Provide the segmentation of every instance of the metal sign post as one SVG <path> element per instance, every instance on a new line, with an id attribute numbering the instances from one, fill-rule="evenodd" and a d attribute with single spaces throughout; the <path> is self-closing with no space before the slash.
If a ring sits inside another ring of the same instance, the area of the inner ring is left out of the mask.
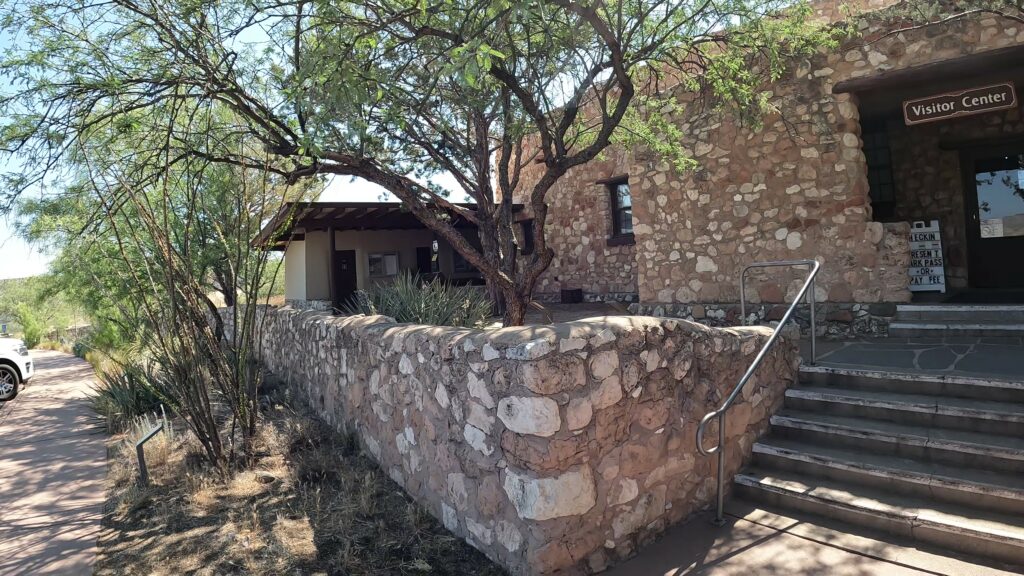
<path id="1" fill-rule="evenodd" d="M 151 439 L 158 433 L 162 431 L 164 426 L 163 422 L 161 422 L 135 443 L 139 469 L 139 483 L 143 486 L 147 486 L 149 477 L 145 459 L 144 444 Z"/>

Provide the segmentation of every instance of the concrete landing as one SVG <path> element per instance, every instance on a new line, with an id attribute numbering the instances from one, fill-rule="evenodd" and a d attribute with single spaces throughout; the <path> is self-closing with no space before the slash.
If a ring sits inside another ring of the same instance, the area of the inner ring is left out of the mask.
<path id="1" fill-rule="evenodd" d="M 1024 379 L 1024 345 L 1021 337 L 974 337 L 949 336 L 942 338 L 884 338 L 841 341 L 818 340 L 818 365 L 834 367 L 917 373 L 1020 381 Z M 801 354 L 806 364 L 810 358 L 810 341 L 801 341 Z"/>
<path id="2" fill-rule="evenodd" d="M 1007 576 L 1020 573 L 1012 567 L 980 564 L 977 560 L 947 552 L 920 547 L 893 537 L 878 534 L 828 519 L 789 512 L 782 514 L 770 509 L 735 500 L 727 505 L 726 525 L 719 527 L 712 525 L 705 516 L 668 530 L 659 540 L 641 550 L 638 556 L 607 571 L 609 576 L 680 576 L 684 574 L 712 574 L 718 576 L 802 575 L 873 576 L 947 575 L 952 576 Z"/>

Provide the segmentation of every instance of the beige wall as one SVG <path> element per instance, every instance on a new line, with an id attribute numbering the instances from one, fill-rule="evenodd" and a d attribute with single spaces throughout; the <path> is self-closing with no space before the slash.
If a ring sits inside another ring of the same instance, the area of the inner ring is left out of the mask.
<path id="1" fill-rule="evenodd" d="M 285 255 L 285 296 L 286 300 L 306 300 L 306 280 L 305 241 L 294 241 L 289 243 Z"/>
<path id="2" fill-rule="evenodd" d="M 305 277 L 306 293 L 305 300 L 331 300 L 329 277 L 329 272 L 331 264 L 331 256 L 329 250 L 328 233 L 324 230 L 305 233 Z"/>
<path id="3" fill-rule="evenodd" d="M 340 250 L 354 250 L 356 254 L 358 289 L 364 289 L 387 278 L 370 278 L 368 261 L 370 253 L 398 253 L 400 270 L 416 271 L 416 248 L 432 246 L 434 234 L 428 230 L 408 230 L 335 231 L 335 249 Z M 291 242 L 285 256 L 286 280 L 286 298 L 290 300 L 331 300 L 329 272 L 332 262 L 329 253 L 328 233 L 324 231 L 306 232 L 305 241 Z M 453 248 L 447 243 L 439 239 L 438 254 L 440 272 L 447 278 L 461 279 L 479 277 L 478 273 L 455 274 L 453 270 Z"/>
<path id="4" fill-rule="evenodd" d="M 400 270 L 416 270 L 416 248 L 422 246 L 430 246 L 433 240 L 433 233 L 428 230 L 378 230 L 356 231 L 335 231 L 336 250 L 355 250 L 357 265 L 357 284 L 359 289 L 363 289 L 385 278 L 369 278 L 368 259 L 370 253 L 398 253 Z"/>

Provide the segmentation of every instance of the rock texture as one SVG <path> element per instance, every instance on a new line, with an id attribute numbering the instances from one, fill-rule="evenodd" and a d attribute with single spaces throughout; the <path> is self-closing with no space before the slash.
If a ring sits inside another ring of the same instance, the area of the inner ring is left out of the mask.
<path id="1" fill-rule="evenodd" d="M 333 317 L 320 312 L 265 308 L 262 356 L 268 368 L 302 394 L 329 423 L 358 435 L 365 449 L 391 477 L 455 533 L 516 574 L 585 573 L 633 554 L 644 541 L 709 504 L 714 496 L 713 459 L 697 455 L 695 443 L 696 426 L 730 391 L 772 331 L 764 327 L 718 329 L 682 320 L 641 317 L 607 317 L 562 324 L 485 331 L 399 324 L 386 317 Z M 784 337 L 731 410 L 727 435 L 727 476 L 736 472 L 781 401 L 784 390 L 796 375 L 796 344 Z"/>
<path id="2" fill-rule="evenodd" d="M 890 0 L 828 1 L 814 2 L 816 16 L 830 22 L 846 17 L 849 8 L 868 12 L 857 23 L 858 34 L 831 50 L 792 64 L 789 73 L 767 87 L 774 112 L 763 117 L 761 126 L 744 125 L 731 113 L 697 105 L 671 119 L 686 136 L 685 146 L 699 165 L 694 171 L 678 172 L 665 161 L 641 147 L 609 150 L 604 161 L 576 168 L 550 192 L 552 219 L 547 230 L 558 255 L 541 282 L 542 291 L 579 287 L 592 292 L 625 290 L 635 283 L 640 308 L 669 310 L 708 305 L 707 312 L 737 303 L 740 270 L 749 263 L 768 260 L 815 259 L 822 263 L 817 300 L 834 304 L 830 330 L 839 333 L 884 333 L 885 318 L 864 311 L 868 305 L 909 301 L 909 220 L 941 218 L 949 286 L 962 288 L 967 282 L 963 200 L 956 141 L 1024 135 L 1020 109 L 910 127 L 901 126 L 898 116 L 890 125 L 896 195 L 894 222 L 875 221 L 869 194 L 860 120 L 874 114 L 852 95 L 832 93 L 837 82 L 935 63 L 1024 43 L 1024 24 L 979 12 L 939 24 L 915 28 L 913 3 Z M 609 242 L 608 194 L 601 180 L 627 174 L 632 190 L 635 243 L 627 252 Z M 747 298 L 766 307 L 791 300 L 800 283 L 799 274 L 777 269 L 753 274 Z M 921 85 L 918 97 L 940 92 L 941 71 L 936 71 L 936 87 Z M 685 102 L 695 97 L 679 88 L 671 95 Z M 528 191 L 535 168 L 525 176 L 522 189 Z M 896 27 L 913 28 L 891 35 Z"/>

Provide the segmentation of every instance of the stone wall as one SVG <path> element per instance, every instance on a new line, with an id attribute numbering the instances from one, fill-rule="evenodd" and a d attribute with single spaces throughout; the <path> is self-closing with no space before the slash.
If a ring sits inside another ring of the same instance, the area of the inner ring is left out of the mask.
<path id="1" fill-rule="evenodd" d="M 888 335 L 889 326 L 896 317 L 897 304 L 889 303 L 860 304 L 856 303 L 818 303 L 815 307 L 817 335 L 837 339 L 866 336 L 873 337 L 883 337 Z M 646 304 L 635 303 L 629 305 L 629 311 L 633 314 L 681 318 L 716 327 L 741 325 L 740 305 L 736 304 Z M 786 304 L 761 303 L 748 305 L 746 312 L 746 324 L 751 325 L 778 323 L 788 308 Z M 792 320 L 804 335 L 810 334 L 810 308 L 806 304 L 797 307 Z"/>
<path id="2" fill-rule="evenodd" d="M 862 19 L 857 36 L 828 52 L 794 64 L 790 73 L 771 85 L 771 105 L 779 112 L 763 116 L 761 126 L 743 125 L 733 114 L 697 106 L 673 119 L 687 137 L 685 145 L 700 166 L 683 174 L 643 149 L 608 151 L 615 166 L 589 165 L 576 169 L 571 184 L 553 189 L 549 201 L 554 207 L 602 202 L 607 211 L 608 198 L 596 181 L 620 173 L 628 173 L 633 194 L 635 242 L 633 267 L 615 267 L 635 274 L 639 304 L 644 308 L 677 309 L 694 304 L 729 305 L 738 302 L 739 272 L 745 264 L 766 260 L 816 259 L 823 265 L 816 292 L 819 300 L 833 303 L 840 318 L 855 305 L 909 302 L 909 223 L 880 222 L 872 218 L 857 96 L 831 93 L 839 81 L 944 61 L 1024 42 L 1024 25 L 978 13 L 943 24 L 889 34 L 896 26 L 909 25 L 910 2 L 867 0 L 860 2 L 815 2 L 819 17 L 832 21 L 842 19 L 844 3 L 863 10 L 883 9 Z M 975 117 L 906 131 L 904 141 L 893 142 L 900 199 L 896 212 L 901 220 L 942 217 L 953 288 L 965 285 L 962 200 L 956 152 L 938 150 L 935 144 L 945 136 L 984 137 L 1023 130 L 1018 109 L 1007 113 Z M 562 208 L 560 221 L 548 229 L 557 252 L 590 254 L 595 244 L 594 227 L 588 218 Z M 791 300 L 802 280 L 799 273 L 774 270 L 752 280 L 750 300 L 773 305 Z M 556 260 L 545 277 L 587 284 L 590 275 L 593 290 L 605 289 L 598 283 L 612 273 L 595 258 L 593 269 L 580 271 L 580 261 Z M 670 96 L 686 101 L 694 95 L 678 91 Z M 606 227 L 607 217 L 593 218 Z"/>
<path id="3" fill-rule="evenodd" d="M 606 186 L 596 181 L 627 173 L 631 161 L 628 152 L 614 149 L 603 159 L 572 169 L 556 183 L 548 193 L 549 208 L 546 229 L 548 244 L 554 251 L 554 261 L 539 280 L 535 292 L 536 299 L 543 301 L 558 301 L 561 289 L 582 289 L 587 301 L 610 300 L 631 302 L 636 300 L 635 247 L 631 244 L 610 245 L 611 221 L 609 193 Z M 533 164 L 525 168 L 522 177 L 525 181 L 538 179 L 543 171 L 543 165 Z M 529 202 L 521 195 L 526 193 L 526 188 L 520 187 L 514 199 L 527 207 L 520 218 L 530 218 Z"/>
<path id="4" fill-rule="evenodd" d="M 327 300 L 286 299 L 286 305 L 294 309 L 300 310 L 329 311 L 333 305 L 331 301 Z"/>
<path id="5" fill-rule="evenodd" d="M 694 438 L 699 420 L 723 400 L 771 333 L 767 328 L 720 329 L 680 320 L 639 317 L 607 317 L 562 324 L 488 331 L 397 324 L 387 317 L 334 317 L 316 312 L 271 308 L 266 312 L 262 348 L 269 369 L 307 397 L 323 417 L 337 427 L 357 434 L 366 450 L 392 478 L 453 531 L 515 574 L 591 573 L 629 555 L 667 527 L 709 504 L 714 499 L 713 459 L 697 455 Z M 735 473 L 781 402 L 784 390 L 796 375 L 796 344 L 784 336 L 732 408 L 727 419 L 727 478 Z"/>

